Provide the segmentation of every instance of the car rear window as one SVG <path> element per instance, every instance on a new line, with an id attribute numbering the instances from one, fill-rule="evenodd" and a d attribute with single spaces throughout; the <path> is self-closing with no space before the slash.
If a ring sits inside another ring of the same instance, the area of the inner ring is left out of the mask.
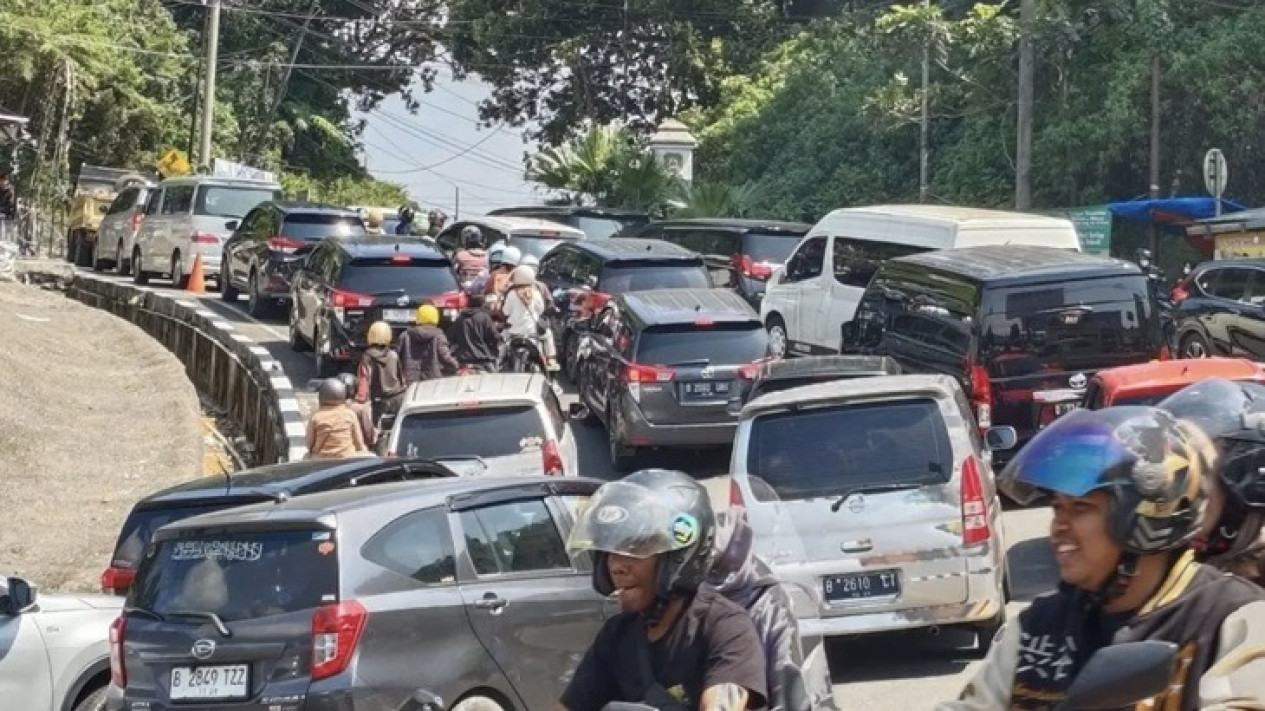
<path id="1" fill-rule="evenodd" d="M 459 287 L 448 262 L 437 260 L 420 260 L 402 263 L 393 263 L 388 259 L 357 259 L 342 269 L 341 286 L 353 292 L 372 295 L 401 292 L 413 296 L 427 296 L 455 291 Z"/>
<path id="2" fill-rule="evenodd" d="M 161 542 L 142 565 L 131 593 L 129 604 L 161 615 L 184 612 L 212 612 L 226 622 L 266 617 L 315 608 L 338 599 L 338 565 L 337 544 L 331 531 L 293 530 L 260 532 L 231 532 L 190 536 Z"/>
<path id="3" fill-rule="evenodd" d="M 654 261 L 647 260 L 608 262 L 601 275 L 599 288 L 603 292 L 612 295 L 635 291 L 645 291 L 670 288 L 712 288 L 711 278 L 701 259 L 689 260 Z"/>
<path id="4" fill-rule="evenodd" d="M 948 482 L 954 467 L 948 433 L 936 401 L 929 399 L 913 399 L 881 403 L 824 407 L 761 415 L 751 422 L 747 458 L 747 472 L 766 481 L 782 500 L 841 496 L 853 489 L 877 485 L 908 483 L 911 487 Z"/>
<path id="5" fill-rule="evenodd" d="M 262 498 L 244 497 L 230 502 L 220 502 L 178 507 L 144 508 L 135 509 L 125 522 L 119 536 L 113 558 L 112 565 L 123 567 L 134 567 L 140 562 L 155 532 L 164 525 L 189 518 L 193 516 L 266 500 Z"/>
<path id="6" fill-rule="evenodd" d="M 462 409 L 407 414 L 399 424 L 400 434 L 396 449 L 399 456 L 435 459 L 479 456 L 484 458 L 517 455 L 533 447 L 539 448 L 546 433 L 545 425 L 535 406 L 525 404 L 512 406 L 490 407 L 470 407 Z"/>
<path id="7" fill-rule="evenodd" d="M 280 191 L 264 188 L 208 185 L 198 186 L 195 203 L 195 214 L 205 216 L 215 216 L 233 218 L 242 218 L 252 209 L 264 201 L 281 198 Z"/>
<path id="8" fill-rule="evenodd" d="M 981 308 L 980 357 L 994 377 L 1022 376 L 1045 372 L 1103 368 L 1144 361 L 1158 354 L 1161 339 L 1158 319 L 1150 299 L 1145 277 L 1137 275 L 1074 280 L 1056 283 L 985 289 Z"/>
<path id="9" fill-rule="evenodd" d="M 330 237 L 353 237 L 366 235 L 367 231 L 362 221 L 356 217 L 341 215 L 315 214 L 291 214 L 286 217 L 283 231 L 285 236 L 296 239 L 314 241 Z"/>
<path id="10" fill-rule="evenodd" d="M 712 365 L 730 365 L 751 363 L 767 356 L 768 343 L 767 332 L 757 321 L 699 326 L 692 324 L 675 324 L 650 327 L 643 331 L 638 339 L 634 358 L 638 363 L 650 365 L 668 365 L 705 359 Z"/>
<path id="11" fill-rule="evenodd" d="M 515 233 L 509 238 L 509 244 L 519 249 L 524 256 L 529 255 L 540 259 L 554 247 L 562 243 L 576 240 L 561 239 L 553 237 L 546 237 L 535 235 Z"/>
<path id="12" fill-rule="evenodd" d="M 600 239 L 612 237 L 627 228 L 648 224 L 648 219 L 631 218 L 621 219 L 607 217 L 585 216 L 574 216 L 568 223 L 584 232 L 587 239 Z"/>
<path id="13" fill-rule="evenodd" d="M 784 263 L 802 238 L 803 234 L 779 232 L 774 233 L 748 232 L 742 236 L 742 253 L 750 257 L 753 262 Z"/>

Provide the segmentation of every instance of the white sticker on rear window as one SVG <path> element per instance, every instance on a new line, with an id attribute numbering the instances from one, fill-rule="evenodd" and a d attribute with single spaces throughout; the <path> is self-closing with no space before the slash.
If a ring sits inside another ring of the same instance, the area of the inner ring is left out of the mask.
<path id="1" fill-rule="evenodd" d="M 317 541 L 323 541 L 331 539 L 331 532 L 325 531 L 315 532 L 312 535 L 312 540 Z"/>
<path id="2" fill-rule="evenodd" d="M 203 541 L 195 540 L 193 541 L 178 541 L 173 544 L 170 559 L 178 561 L 219 560 L 252 562 L 260 559 L 263 552 L 263 542 L 233 540 L 217 540 Z"/>
<path id="3" fill-rule="evenodd" d="M 519 443 L 520 451 L 527 451 L 538 450 L 542 448 L 544 440 L 540 437 L 529 437 L 521 438 Z"/>

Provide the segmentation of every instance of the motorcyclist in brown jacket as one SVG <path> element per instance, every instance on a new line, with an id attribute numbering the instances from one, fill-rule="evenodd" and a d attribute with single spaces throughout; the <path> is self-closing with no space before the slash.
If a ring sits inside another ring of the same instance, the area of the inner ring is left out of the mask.
<path id="1" fill-rule="evenodd" d="M 378 423 L 385 412 L 393 412 L 397 410 L 407 386 L 401 360 L 391 347 L 393 335 L 390 325 L 384 321 L 378 321 L 371 325 L 367 336 L 368 346 L 362 357 L 358 368 L 355 398 L 357 402 L 371 403 L 373 423 Z"/>
<path id="2" fill-rule="evenodd" d="M 440 315 L 437 308 L 429 303 L 418 307 L 416 320 L 417 324 L 401 334 L 398 349 L 403 369 L 405 381 L 408 385 L 425 380 L 440 378 L 447 374 L 454 374 L 461 367 L 451 352 L 448 340 L 443 330 L 439 328 Z"/>

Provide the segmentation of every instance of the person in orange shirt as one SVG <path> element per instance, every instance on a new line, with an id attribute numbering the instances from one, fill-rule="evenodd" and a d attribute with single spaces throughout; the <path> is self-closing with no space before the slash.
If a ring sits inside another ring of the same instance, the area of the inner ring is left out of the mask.
<path id="1" fill-rule="evenodd" d="M 360 456 L 368 453 L 363 436 L 360 420 L 347 405 L 348 394 L 345 385 L 337 378 L 328 378 L 319 387 L 319 410 L 310 417 L 307 425 L 306 440 L 308 450 L 307 459 L 330 459 Z"/>

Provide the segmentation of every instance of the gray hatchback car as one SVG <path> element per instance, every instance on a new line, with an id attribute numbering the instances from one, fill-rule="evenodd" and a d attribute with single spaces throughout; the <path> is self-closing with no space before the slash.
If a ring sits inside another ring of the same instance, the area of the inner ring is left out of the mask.
<path id="1" fill-rule="evenodd" d="M 513 477 L 419 481 L 316 494 L 194 517 L 160 528 L 142 564 L 124 611 L 111 629 L 113 676 L 107 709 L 214 709 L 218 711 L 408 709 L 430 693 L 441 697 L 444 707 L 470 711 L 551 708 L 607 615 L 618 611 L 593 591 L 585 557 L 572 562 L 563 545 L 579 509 L 602 482 L 580 478 Z"/>

